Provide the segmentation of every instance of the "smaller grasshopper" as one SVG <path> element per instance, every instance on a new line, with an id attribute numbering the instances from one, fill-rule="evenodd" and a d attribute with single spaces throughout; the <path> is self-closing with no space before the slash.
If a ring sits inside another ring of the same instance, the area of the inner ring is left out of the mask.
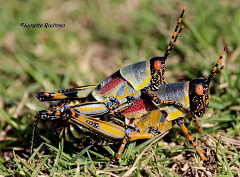
<path id="1" fill-rule="evenodd" d="M 221 60 L 225 53 L 226 49 L 224 49 L 221 55 L 208 78 L 209 79 L 200 78 L 186 82 L 166 84 L 161 86 L 157 91 L 154 91 L 155 95 L 160 99 L 159 104 L 151 104 L 152 99 L 148 99 L 150 95 L 135 102 L 136 104 L 132 106 L 132 113 L 145 109 L 148 113 L 143 116 L 139 121 L 134 120 L 135 130 L 128 126 L 121 126 L 97 117 L 91 116 L 96 114 L 97 109 L 92 111 L 91 115 L 88 109 L 86 109 L 88 114 L 84 113 L 83 106 L 79 107 L 78 104 L 81 102 L 71 101 L 61 102 L 57 105 L 51 107 L 45 111 L 41 111 L 35 116 L 39 119 L 46 120 L 58 120 L 68 124 L 68 126 L 59 127 L 57 130 L 60 138 L 63 138 L 67 141 L 75 141 L 76 139 L 80 139 L 84 136 L 84 132 L 90 132 L 113 141 L 118 141 L 122 140 L 122 143 L 116 155 L 116 160 L 120 159 L 122 153 L 127 143 L 139 139 L 148 139 L 158 134 L 161 134 L 171 129 L 175 123 L 179 125 L 184 135 L 193 146 L 203 161 L 207 163 L 207 159 L 201 150 L 197 145 L 194 138 L 184 124 L 184 117 L 197 121 L 196 117 L 202 117 L 208 109 L 209 103 L 209 90 L 210 84 L 213 79 L 223 68 L 223 66 L 216 70 Z M 92 107 L 99 106 L 100 102 L 88 102 L 88 105 L 92 105 Z M 69 108 L 64 110 L 63 112 L 59 111 L 63 108 L 65 104 L 70 105 Z M 142 93 L 143 96 L 149 93 Z M 83 111 L 79 111 L 80 107 Z"/>

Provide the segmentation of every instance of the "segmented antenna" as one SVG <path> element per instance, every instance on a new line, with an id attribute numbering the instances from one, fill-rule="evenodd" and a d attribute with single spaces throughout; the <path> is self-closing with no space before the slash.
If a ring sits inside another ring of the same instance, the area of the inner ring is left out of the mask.
<path id="1" fill-rule="evenodd" d="M 165 60 L 166 60 L 166 59 L 170 53 L 174 46 L 176 41 L 177 41 L 177 39 L 179 35 L 184 27 L 185 26 L 182 26 L 178 33 L 177 32 L 179 26 L 182 20 L 184 13 L 186 9 L 186 7 L 185 5 L 179 19 L 174 31 L 171 39 L 167 48 L 164 56 Z M 177 35 L 175 34 L 177 33 Z"/>
<path id="2" fill-rule="evenodd" d="M 179 35 L 180 35 L 181 32 L 184 27 L 182 24 L 181 28 L 177 34 L 174 40 L 174 42 L 173 42 L 171 47 L 169 51 L 168 52 L 168 56 L 174 47 Z"/>
<path id="3" fill-rule="evenodd" d="M 217 62 L 213 68 L 212 72 L 211 73 L 208 78 L 206 83 L 209 85 L 210 83 L 217 74 L 218 73 L 225 67 L 223 66 L 217 70 L 217 68 L 223 57 L 226 51 L 226 47 L 225 47 Z"/>

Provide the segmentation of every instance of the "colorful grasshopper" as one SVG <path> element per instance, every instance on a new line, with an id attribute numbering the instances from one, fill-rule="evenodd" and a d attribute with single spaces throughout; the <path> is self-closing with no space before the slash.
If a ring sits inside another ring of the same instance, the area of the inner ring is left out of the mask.
<path id="1" fill-rule="evenodd" d="M 132 65 L 127 66 L 116 72 L 103 81 L 103 82 L 96 87 L 94 86 L 88 86 L 54 92 L 41 92 L 37 94 L 37 98 L 41 101 L 64 100 L 85 100 L 83 105 L 78 106 L 85 106 L 81 109 L 85 110 L 86 115 L 93 114 L 92 109 L 96 116 L 100 114 L 102 115 L 106 113 L 106 110 L 109 110 L 109 113 L 113 122 L 123 125 L 123 121 L 119 121 L 114 118 L 117 114 L 123 112 L 133 105 L 135 101 L 140 99 L 141 93 L 143 91 L 147 92 L 154 99 L 155 103 L 159 103 L 158 99 L 155 99 L 154 94 L 151 90 L 156 90 L 163 84 L 167 83 L 164 77 L 165 75 L 165 61 L 172 50 L 178 37 L 184 27 L 183 25 L 177 34 L 177 32 L 179 25 L 181 21 L 186 8 L 184 7 L 177 24 L 174 32 L 171 39 L 166 51 L 164 57 L 155 57 L 147 61 L 140 62 Z M 37 115 L 34 119 L 33 139 L 32 144 L 31 151 L 33 150 L 33 146 L 34 142 L 37 123 L 39 116 Z M 142 114 L 125 114 L 125 118 L 138 118 L 142 117 Z M 65 105 L 59 112 L 64 112 L 65 109 L 68 109 L 69 105 Z M 92 101 L 99 101 L 94 104 L 94 109 L 93 106 Z M 86 99 L 88 102 L 87 104 Z"/>
<path id="2" fill-rule="evenodd" d="M 127 142 L 142 139 L 147 139 L 159 134 L 161 134 L 171 129 L 174 124 L 178 124 L 180 127 L 184 135 L 188 140 L 192 144 L 203 161 L 206 163 L 207 159 L 200 149 L 198 148 L 194 138 L 185 126 L 183 118 L 185 117 L 196 120 L 196 117 L 202 117 L 205 113 L 209 105 L 209 90 L 210 84 L 216 74 L 220 72 L 223 68 L 223 66 L 217 70 L 217 68 L 226 50 L 224 50 L 221 55 L 208 78 L 209 79 L 200 78 L 187 82 L 168 84 L 163 85 L 156 91 L 154 93 L 159 99 L 160 103 L 155 106 L 151 103 L 151 99 L 142 93 L 141 99 L 136 101 L 138 108 L 132 109 L 132 113 L 142 110 L 148 112 L 139 121 L 135 120 L 134 123 L 137 130 L 127 126 L 125 127 L 118 125 L 109 121 L 106 121 L 100 118 L 92 117 L 88 110 L 86 114 L 84 110 L 78 111 L 84 107 L 79 107 L 77 101 L 71 101 L 61 102 L 57 105 L 51 107 L 47 110 L 39 112 L 36 117 L 43 120 L 61 120 L 67 124 L 67 126 L 59 127 L 58 130 L 59 138 L 63 138 L 68 141 L 73 141 L 83 137 L 85 131 L 89 131 L 93 133 L 108 139 L 117 141 L 122 140 L 122 143 L 116 156 L 119 160 Z M 62 112 L 60 111 L 65 105 L 68 105 L 68 109 L 66 109 Z M 92 108 L 99 102 L 91 102 Z M 91 114 L 95 116 L 95 113 Z"/>

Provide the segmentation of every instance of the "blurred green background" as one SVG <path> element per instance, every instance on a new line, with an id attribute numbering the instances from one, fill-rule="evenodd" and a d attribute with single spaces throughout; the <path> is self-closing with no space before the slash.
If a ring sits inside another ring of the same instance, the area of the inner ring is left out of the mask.
<path id="1" fill-rule="evenodd" d="M 20 151 L 24 150 L 30 146 L 30 140 L 32 129 L 33 116 L 39 110 L 47 108 L 48 103 L 41 103 L 35 98 L 35 94 L 40 91 L 52 91 L 90 84 L 94 85 L 99 83 L 108 76 L 124 66 L 137 62 L 149 59 L 155 56 L 163 56 L 183 7 L 187 7 L 183 20 L 185 27 L 178 39 L 175 47 L 166 62 L 166 79 L 170 82 L 176 82 L 190 80 L 202 76 L 206 78 L 210 73 L 222 50 L 226 45 L 227 51 L 222 63 L 226 67 L 214 80 L 211 86 L 210 108 L 204 117 L 202 123 L 206 126 L 205 131 L 213 135 L 218 131 L 222 131 L 225 136 L 235 136 L 240 130 L 240 44 L 240 5 L 239 0 L 195 0 L 183 1 L 171 0 L 167 1 L 161 0 L 128 0 L 122 1 L 106 0 L 78 1 L 74 0 L 66 1 L 41 1 L 34 0 L 30 1 L 1 1 L 0 14 L 0 133 L 0 161 L 4 162 L 6 158 L 6 151 L 13 149 Z M 64 28 L 25 28 L 19 25 L 22 23 L 31 24 L 43 24 L 48 23 L 65 24 Z"/>

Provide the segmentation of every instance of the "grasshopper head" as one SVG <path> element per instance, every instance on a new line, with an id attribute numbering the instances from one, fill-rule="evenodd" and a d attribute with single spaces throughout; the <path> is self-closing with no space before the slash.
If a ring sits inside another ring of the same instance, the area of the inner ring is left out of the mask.
<path id="1" fill-rule="evenodd" d="M 150 59 L 150 63 L 151 79 L 151 86 L 152 90 L 157 90 L 161 85 L 161 84 L 166 82 L 164 78 L 165 76 L 165 63 L 166 57 L 155 57 Z"/>
<path id="2" fill-rule="evenodd" d="M 155 73 L 160 73 L 158 74 L 162 75 L 164 74 L 165 66 L 165 62 L 166 58 L 162 57 L 154 57 L 150 59 L 150 68 L 152 77 Z"/>
<path id="3" fill-rule="evenodd" d="M 218 65 L 220 62 L 225 53 L 226 49 L 225 47 L 220 57 L 214 67 L 211 73 L 208 78 L 209 79 L 205 79 L 201 77 L 197 79 L 193 80 L 189 82 L 189 89 L 190 107 L 193 117 L 202 117 L 205 113 L 207 110 L 209 106 L 209 90 L 210 84 L 213 79 L 216 75 L 218 73 L 225 67 L 223 66 L 217 70 Z"/>

